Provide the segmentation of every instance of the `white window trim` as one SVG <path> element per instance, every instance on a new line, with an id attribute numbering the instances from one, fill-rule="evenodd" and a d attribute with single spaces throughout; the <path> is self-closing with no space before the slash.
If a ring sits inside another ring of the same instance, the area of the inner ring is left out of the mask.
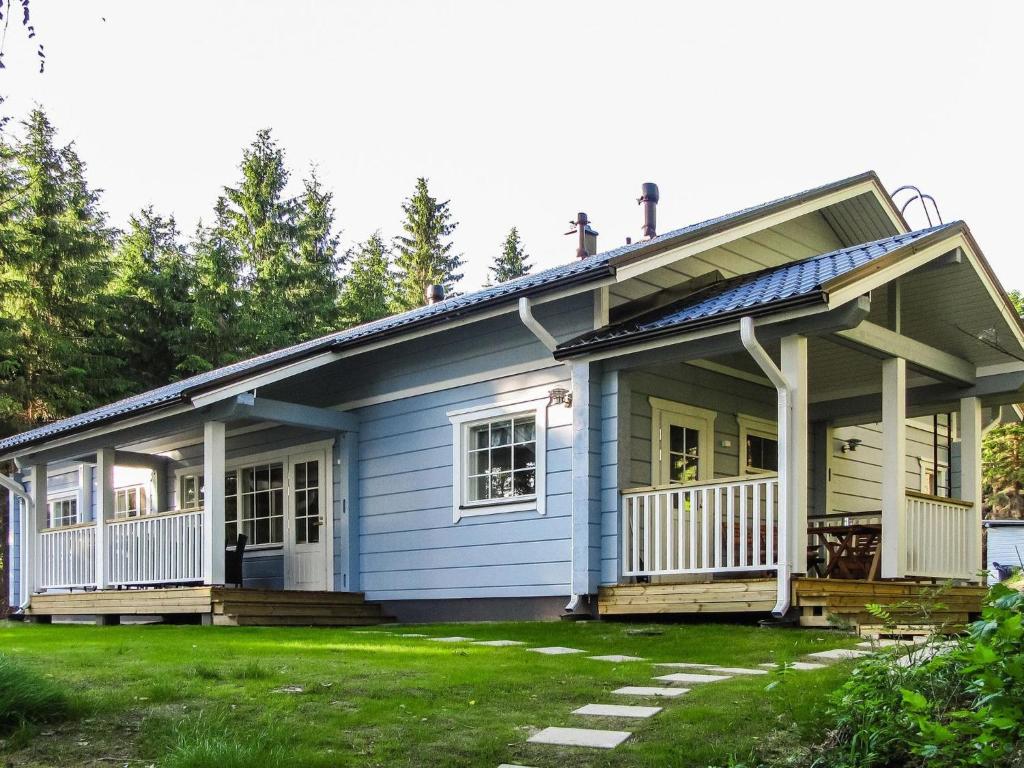
<path id="1" fill-rule="evenodd" d="M 770 472 L 770 470 L 751 469 L 747 467 L 747 439 L 748 435 L 770 439 L 778 441 L 777 421 L 746 414 L 737 413 L 736 417 L 739 427 L 739 475 L 758 475 Z"/>
<path id="2" fill-rule="evenodd" d="M 225 472 L 256 464 L 279 462 L 284 463 L 286 498 L 289 491 L 288 468 L 290 457 L 306 454 L 323 453 L 324 465 L 327 473 L 326 488 L 325 516 L 329 538 L 326 542 L 327 559 L 333 563 L 334 508 L 333 503 L 333 449 L 335 441 L 330 439 L 249 455 L 239 455 L 225 461 Z M 180 503 L 181 478 L 188 475 L 203 476 L 203 465 L 200 463 L 192 466 L 175 469 L 175 506 L 178 511 L 196 511 L 204 508 L 201 506 L 182 510 Z M 264 551 L 283 551 L 287 549 L 289 530 L 289 507 L 290 501 L 286 501 L 285 514 L 285 542 L 246 546 L 246 554 Z M 333 566 L 328 571 L 328 588 L 333 590 Z"/>
<path id="3" fill-rule="evenodd" d="M 919 486 L 922 493 L 930 494 L 935 494 L 938 489 L 933 490 L 926 482 L 926 473 L 934 470 L 932 457 L 918 456 L 919 468 Z M 939 461 L 939 475 L 937 484 L 939 488 L 944 488 L 948 487 L 949 471 L 949 463 L 944 461 Z M 941 477 L 945 472 L 945 478 Z"/>
<path id="4" fill-rule="evenodd" d="M 505 513 L 533 511 L 540 515 L 545 515 L 546 488 L 547 398 L 521 402 L 486 406 L 449 412 L 448 416 L 453 426 L 453 522 L 458 523 L 462 518 Z M 536 458 L 535 494 L 506 500 L 490 500 L 466 503 L 465 460 L 463 448 L 469 428 L 475 425 L 488 422 L 502 416 L 522 415 L 532 413 L 535 417 Z"/>
<path id="5" fill-rule="evenodd" d="M 661 425 L 664 414 L 670 414 L 682 417 L 694 425 L 700 433 L 698 472 L 698 481 L 713 480 L 715 471 L 715 423 L 717 416 L 716 411 L 651 396 L 648 399 L 652 410 L 651 461 L 652 485 L 669 484 L 667 465 L 662 459 L 662 444 Z"/>

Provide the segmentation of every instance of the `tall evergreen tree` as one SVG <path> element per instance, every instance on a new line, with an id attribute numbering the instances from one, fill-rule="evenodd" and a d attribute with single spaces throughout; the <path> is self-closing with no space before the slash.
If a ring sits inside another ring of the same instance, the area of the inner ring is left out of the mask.
<path id="1" fill-rule="evenodd" d="M 323 188 L 314 170 L 303 183 L 304 189 L 299 201 L 296 228 L 297 245 L 289 298 L 293 341 L 299 341 L 319 336 L 338 329 L 338 300 L 341 287 L 340 270 L 345 260 L 345 255 L 338 252 L 339 237 L 334 230 L 333 194 Z"/>
<path id="2" fill-rule="evenodd" d="M 133 379 L 133 390 L 143 390 L 163 385 L 179 374 L 179 365 L 184 355 L 191 353 L 191 290 L 194 283 L 194 271 L 173 218 L 162 218 L 148 206 L 130 218 L 128 229 L 122 236 L 115 253 L 112 291 L 117 320 L 118 341 L 122 357 Z"/>
<path id="3" fill-rule="evenodd" d="M 461 254 L 452 253 L 453 245 L 449 239 L 457 226 L 449 209 L 449 201 L 439 202 L 429 193 L 427 178 L 419 177 L 413 195 L 402 203 L 405 219 L 403 226 L 404 234 L 395 238 L 397 255 L 395 261 L 398 272 L 397 305 L 404 310 L 424 305 L 426 286 L 433 284 L 442 285 L 448 294 L 462 277 L 457 271 L 464 263 Z"/>
<path id="4" fill-rule="evenodd" d="M 347 325 L 357 325 L 385 317 L 393 312 L 396 287 L 395 277 L 392 271 L 390 252 L 378 230 L 368 240 L 355 247 L 350 269 L 345 281 L 339 304 L 342 320 Z"/>
<path id="5" fill-rule="evenodd" d="M 57 146 L 55 130 L 42 110 L 35 109 L 23 124 L 24 134 L 4 160 L 12 165 L 7 174 L 21 183 L 15 210 L 5 207 L 3 260 L 0 264 L 0 281 L 4 289 L 0 299 L 0 316 L 4 316 L 8 343 L 0 369 L 0 398 L 6 405 L 2 430 L 11 431 L 78 412 L 122 393 L 127 386 L 109 344 L 107 287 L 110 279 L 109 259 L 113 236 L 99 207 L 98 192 L 87 187 L 83 164 L 71 145 Z"/>
<path id="6" fill-rule="evenodd" d="M 516 227 L 512 227 L 503 244 L 501 253 L 495 258 L 490 269 L 496 283 L 501 283 L 524 276 L 530 272 L 531 266 L 528 262 L 528 258 Z"/>

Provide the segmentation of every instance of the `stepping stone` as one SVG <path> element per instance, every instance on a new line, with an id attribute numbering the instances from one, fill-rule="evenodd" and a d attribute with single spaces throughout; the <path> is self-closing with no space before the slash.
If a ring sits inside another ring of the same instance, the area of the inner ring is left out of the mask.
<path id="1" fill-rule="evenodd" d="M 585 651 L 578 649 L 554 646 L 554 647 L 529 648 L 528 651 L 547 655 L 559 655 L 580 653 L 584 653 Z"/>
<path id="2" fill-rule="evenodd" d="M 604 704 L 589 704 L 574 711 L 573 714 L 609 717 L 649 718 L 660 712 L 663 708 L 654 706 L 639 706 Z"/>
<path id="3" fill-rule="evenodd" d="M 734 667 L 712 667 L 709 671 L 713 673 L 724 673 L 740 675 L 764 675 L 769 673 L 761 669 L 742 668 Z"/>
<path id="4" fill-rule="evenodd" d="M 622 695 L 644 697 L 648 696 L 657 697 L 665 697 L 672 698 L 680 696 L 688 692 L 688 688 L 677 688 L 661 686 L 626 686 L 612 691 L 613 694 Z"/>
<path id="5" fill-rule="evenodd" d="M 400 637 L 412 638 L 416 638 L 427 637 L 427 635 L 420 633 L 405 633 L 400 635 Z"/>
<path id="6" fill-rule="evenodd" d="M 786 666 L 790 669 L 803 671 L 821 669 L 825 668 L 827 665 L 819 663 L 795 661 L 787 663 Z M 783 664 L 773 662 L 761 664 L 760 666 L 775 669 L 781 668 Z"/>
<path id="7" fill-rule="evenodd" d="M 710 669 L 715 667 L 716 665 L 700 663 L 682 662 L 674 662 L 670 663 L 655 663 L 654 666 L 672 668 L 699 668 Z"/>
<path id="8" fill-rule="evenodd" d="M 878 640 L 862 642 L 857 644 L 858 649 L 859 648 L 871 649 L 877 647 L 891 647 L 896 646 L 907 645 L 909 644 L 898 640 L 890 639 L 878 639 Z"/>
<path id="9" fill-rule="evenodd" d="M 509 640 L 492 640 L 490 641 L 475 641 L 473 644 L 484 646 L 497 647 L 519 646 L 525 644 L 525 642 Z"/>
<path id="10" fill-rule="evenodd" d="M 448 637 L 439 637 L 429 638 L 433 641 L 438 642 L 448 642 L 452 643 L 459 642 L 466 642 L 474 640 L 470 637 L 454 636 Z"/>
<path id="11" fill-rule="evenodd" d="M 529 766 L 524 766 L 516 764 L 507 764 L 504 763 L 498 766 L 498 768 L 532 768 Z"/>
<path id="12" fill-rule="evenodd" d="M 625 741 L 631 736 L 631 732 L 590 729 L 549 727 L 530 737 L 527 742 L 532 743 L 612 749 Z"/>
<path id="13" fill-rule="evenodd" d="M 869 651 L 850 649 L 833 649 L 829 650 L 810 653 L 809 656 L 816 658 L 831 660 L 847 660 L 861 658 L 865 656 L 871 655 Z"/>
<path id="14" fill-rule="evenodd" d="M 671 683 L 707 683 L 723 681 L 731 678 L 727 675 L 722 675 L 691 673 L 674 673 L 653 678 L 653 679 Z"/>
<path id="15" fill-rule="evenodd" d="M 644 658 L 626 655 L 614 655 L 592 656 L 588 659 L 615 663 L 626 662 L 633 662 L 644 661 Z"/>

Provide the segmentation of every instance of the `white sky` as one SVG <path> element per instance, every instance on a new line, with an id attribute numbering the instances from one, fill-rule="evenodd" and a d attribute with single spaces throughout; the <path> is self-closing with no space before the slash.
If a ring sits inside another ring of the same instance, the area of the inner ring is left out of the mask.
<path id="1" fill-rule="evenodd" d="M 419 175 L 429 176 L 435 194 L 449 199 L 457 221 L 456 246 L 468 259 L 463 291 L 477 286 L 509 227 L 517 224 L 536 266 L 572 260 L 575 241 L 562 235 L 577 210 L 589 212 L 603 251 L 639 234 L 641 215 L 635 199 L 644 180 L 660 185 L 659 229 L 663 231 L 873 168 L 890 188 L 913 182 L 936 197 L 946 220 L 965 218 L 1007 288 L 1024 287 L 1024 269 L 1016 229 L 1022 217 L 1022 42 L 1024 4 L 917 2 L 802 3 L 386 2 L 32 0 L 34 22 L 47 51 L 47 72 L 38 75 L 33 46 L 12 25 L 0 85 L 8 113 L 20 118 L 35 102 L 45 107 L 66 140 L 74 140 L 116 226 L 145 203 L 175 215 L 186 234 L 209 212 L 222 185 L 235 182 L 242 149 L 261 127 L 271 126 L 296 172 L 315 162 L 334 197 L 345 242 L 398 231 L 401 203 Z M 910 223 L 925 225 L 916 211 Z"/>

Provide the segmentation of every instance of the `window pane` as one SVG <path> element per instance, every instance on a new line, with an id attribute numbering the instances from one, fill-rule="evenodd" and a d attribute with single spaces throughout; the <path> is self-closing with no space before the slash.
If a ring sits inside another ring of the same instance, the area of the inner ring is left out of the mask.
<path id="1" fill-rule="evenodd" d="M 485 475 L 471 479 L 469 486 L 469 501 L 475 501 L 484 500 L 490 498 L 489 493 L 489 477 Z"/>
<path id="2" fill-rule="evenodd" d="M 284 484 L 283 473 L 283 465 L 279 463 L 276 463 L 270 466 L 270 486 L 273 488 L 283 488 Z"/>
<path id="3" fill-rule="evenodd" d="M 295 489 L 304 489 L 306 486 L 306 463 L 300 463 L 295 465 Z"/>
<path id="4" fill-rule="evenodd" d="M 489 447 L 489 425 L 482 425 L 471 428 L 470 433 L 470 439 L 469 444 L 471 448 L 478 449 Z"/>
<path id="5" fill-rule="evenodd" d="M 669 451 L 676 453 L 686 453 L 686 436 L 687 430 L 683 427 L 675 425 L 670 425 L 670 442 Z"/>
<path id="6" fill-rule="evenodd" d="M 519 443 L 535 440 L 535 418 L 526 418 L 516 419 L 514 432 L 515 438 L 515 442 Z"/>
<path id="7" fill-rule="evenodd" d="M 272 518 L 272 543 L 279 543 L 283 542 L 283 517 Z"/>
<path id="8" fill-rule="evenodd" d="M 509 471 L 508 472 L 492 473 L 491 478 L 491 498 L 504 498 L 510 496 L 512 491 L 512 475 Z"/>
<path id="9" fill-rule="evenodd" d="M 261 544 L 270 543 L 270 521 L 266 518 L 261 518 L 256 520 L 256 543 Z"/>
<path id="10" fill-rule="evenodd" d="M 296 520 L 295 531 L 295 539 L 297 544 L 301 544 L 306 543 L 307 536 L 306 535 L 306 518 L 301 518 Z"/>
<path id="11" fill-rule="evenodd" d="M 255 503 L 256 518 L 267 517 L 270 515 L 270 494 L 266 493 L 258 493 L 254 495 Z"/>
<path id="12" fill-rule="evenodd" d="M 234 496 L 237 492 L 237 476 L 236 472 L 232 471 L 225 474 L 225 494 L 228 496 Z"/>
<path id="13" fill-rule="evenodd" d="M 535 466 L 535 452 L 533 443 L 526 445 L 518 445 L 514 447 L 514 469 L 520 469 L 531 468 Z"/>
<path id="14" fill-rule="evenodd" d="M 508 445 L 511 441 L 511 421 L 492 422 L 491 429 L 491 446 L 499 446 Z"/>
<path id="15" fill-rule="evenodd" d="M 255 468 L 248 467 L 250 468 L 245 468 L 241 471 L 242 487 L 242 493 L 248 493 L 254 490 L 255 486 Z"/>
<path id="16" fill-rule="evenodd" d="M 228 520 L 225 525 L 225 542 L 226 546 L 234 546 L 237 542 L 237 522 L 234 520 Z"/>
<path id="17" fill-rule="evenodd" d="M 491 471 L 509 471 L 512 467 L 512 447 L 495 448 L 491 452 Z"/>
<path id="18" fill-rule="evenodd" d="M 318 489 L 313 488 L 308 491 L 307 502 L 308 515 L 316 516 L 320 514 L 319 504 Z"/>
<path id="19" fill-rule="evenodd" d="M 489 457 L 490 458 L 489 450 L 471 452 L 469 456 L 469 465 L 468 470 L 470 475 L 477 475 L 487 473 L 490 467 Z"/>
<path id="20" fill-rule="evenodd" d="M 316 517 L 311 517 L 309 521 L 308 542 L 314 544 L 319 542 L 319 531 L 320 529 Z"/>
<path id="21" fill-rule="evenodd" d="M 536 489 L 535 484 L 535 470 L 522 470 L 514 473 L 513 487 L 515 496 L 530 495 L 534 494 Z"/>

